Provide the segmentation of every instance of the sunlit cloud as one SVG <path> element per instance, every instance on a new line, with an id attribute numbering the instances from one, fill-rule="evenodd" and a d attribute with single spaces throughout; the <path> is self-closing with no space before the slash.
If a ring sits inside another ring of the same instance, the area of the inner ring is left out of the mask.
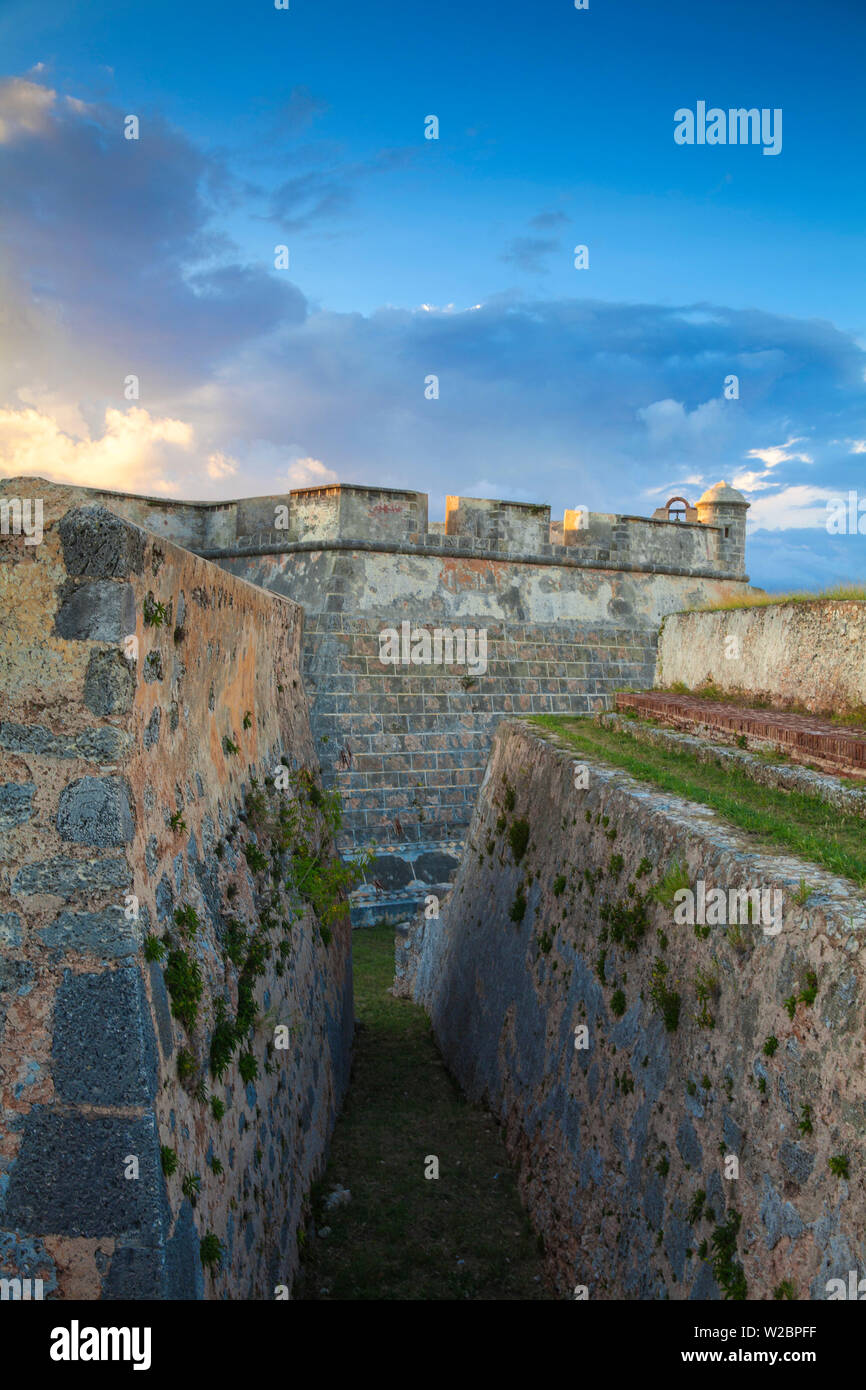
<path id="1" fill-rule="evenodd" d="M 100 437 L 75 438 L 62 430 L 56 421 L 34 409 L 0 411 L 0 476 L 38 475 L 54 482 L 137 492 L 145 491 L 172 494 L 181 491 L 180 477 L 171 477 L 171 466 L 178 463 L 178 454 L 188 455 L 194 440 L 192 426 L 178 419 L 152 417 L 146 410 L 137 407 L 125 412 L 115 409 L 105 411 L 105 429 Z"/>
<path id="2" fill-rule="evenodd" d="M 781 463 L 795 460 L 810 464 L 814 461 L 812 456 L 804 452 L 793 451 L 791 446 L 800 442 L 802 437 L 795 437 L 790 439 L 783 445 L 769 447 L 762 449 L 752 449 L 748 451 L 747 457 L 759 459 L 768 467 L 772 468 Z"/>

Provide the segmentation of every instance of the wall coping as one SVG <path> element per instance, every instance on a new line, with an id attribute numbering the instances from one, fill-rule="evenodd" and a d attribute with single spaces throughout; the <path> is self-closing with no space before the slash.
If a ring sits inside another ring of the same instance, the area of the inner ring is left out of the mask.
<path id="1" fill-rule="evenodd" d="M 329 551 L 400 554 L 488 560 L 494 562 L 646 574 L 661 574 L 749 583 L 748 576 L 741 573 L 709 567 L 685 567 L 660 563 L 647 564 L 628 560 L 606 560 L 572 554 L 574 547 L 550 546 L 549 550 L 565 552 L 560 556 L 555 554 L 533 554 L 492 550 L 488 547 L 443 544 L 444 536 L 432 535 L 428 544 L 379 540 L 322 539 L 307 541 L 290 541 L 244 546 L 198 549 L 194 552 L 203 558 L 214 561 L 296 553 L 318 553 Z"/>

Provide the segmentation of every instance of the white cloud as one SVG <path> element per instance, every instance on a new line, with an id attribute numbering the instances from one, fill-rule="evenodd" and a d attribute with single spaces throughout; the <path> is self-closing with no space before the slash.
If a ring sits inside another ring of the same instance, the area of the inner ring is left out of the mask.
<path id="1" fill-rule="evenodd" d="M 836 495 L 833 491 L 814 486 L 794 485 L 782 489 L 773 495 L 761 498 L 751 503 L 748 519 L 750 527 L 771 530 L 800 529 L 826 526 L 827 514 L 826 500 Z"/>
<path id="2" fill-rule="evenodd" d="M 762 449 L 752 449 L 748 451 L 746 457 L 759 459 L 769 468 L 775 467 L 780 463 L 795 460 L 807 463 L 812 463 L 813 459 L 811 455 L 801 452 L 791 451 L 791 446 L 800 442 L 803 437 L 795 437 L 788 440 L 784 445 L 772 446 Z"/>
<path id="3" fill-rule="evenodd" d="M 104 433 L 99 437 L 76 438 L 62 430 L 55 420 L 33 408 L 22 410 L 0 410 L 0 476 L 38 475 L 55 482 L 127 491 L 175 494 L 182 491 L 180 480 L 170 477 L 171 464 L 178 461 L 177 453 L 188 454 L 194 439 L 192 427 L 179 419 L 151 417 L 147 411 L 136 407 L 125 413 L 115 409 L 106 409 Z M 188 472 L 188 463 L 183 462 L 184 471 Z"/>
<path id="4" fill-rule="evenodd" d="M 207 472 L 209 477 L 213 479 L 219 479 L 237 474 L 238 462 L 218 451 L 209 455 L 207 462 Z"/>
<path id="5" fill-rule="evenodd" d="M 320 460 L 310 457 L 296 459 L 287 469 L 287 478 L 291 488 L 301 488 L 331 485 L 339 482 L 338 474 L 324 465 Z"/>
<path id="6" fill-rule="evenodd" d="M 0 144 L 9 144 L 19 134 L 41 134 L 47 129 L 49 112 L 55 100 L 56 94 L 53 90 L 21 78 L 0 79 Z"/>
<path id="7" fill-rule="evenodd" d="M 721 399 L 713 398 L 699 405 L 690 413 L 682 403 L 668 397 L 638 410 L 636 415 L 646 423 L 650 442 L 655 445 L 670 445 L 680 440 L 683 444 L 693 444 L 717 433 L 721 424 L 725 403 Z"/>

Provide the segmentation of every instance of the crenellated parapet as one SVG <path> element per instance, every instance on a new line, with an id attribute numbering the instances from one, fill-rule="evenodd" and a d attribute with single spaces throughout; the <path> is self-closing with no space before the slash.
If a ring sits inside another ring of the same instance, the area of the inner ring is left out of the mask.
<path id="1" fill-rule="evenodd" d="M 80 488 L 68 490 L 83 502 L 97 500 L 136 524 L 213 560 L 332 550 L 414 554 L 656 574 L 677 574 L 692 578 L 745 580 L 745 514 L 749 504 L 739 493 L 720 482 L 693 506 L 660 508 L 650 517 L 566 508 L 562 521 L 552 521 L 548 505 L 449 495 L 444 523 L 428 521 L 428 494 L 416 491 L 343 484 L 293 490 L 287 493 L 217 502 L 189 502 Z M 0 495 L 15 496 L 15 479 L 0 484 Z M 46 494 L 55 486 L 45 483 Z"/>

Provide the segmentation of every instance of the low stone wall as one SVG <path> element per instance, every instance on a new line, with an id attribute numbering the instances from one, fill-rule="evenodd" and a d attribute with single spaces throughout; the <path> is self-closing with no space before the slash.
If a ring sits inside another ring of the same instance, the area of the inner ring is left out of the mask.
<path id="1" fill-rule="evenodd" d="M 353 1024 L 349 927 L 346 913 L 328 928 L 286 888 L 287 858 L 279 814 L 303 796 L 303 770 L 316 769 L 301 676 L 302 611 L 96 506 L 78 506 L 69 491 L 34 484 L 30 494 L 46 499 L 44 540 L 32 547 L 18 535 L 0 539 L 0 587 L 4 616 L 0 648 L 0 744 L 5 764 L 0 806 L 0 1276 L 42 1279 L 46 1298 L 273 1298 L 276 1285 L 291 1286 L 298 1260 L 296 1235 L 310 1182 L 319 1174 L 348 1075 Z M 220 1021 L 237 1029 L 215 1070 Z M 203 1264 L 199 1242 L 207 1235 L 222 1246 L 213 1264 Z M 265 777 L 281 767 L 294 792 L 265 787 Z"/>
<path id="2" fill-rule="evenodd" d="M 866 602 L 829 600 L 810 603 L 789 603 L 713 612 L 676 612 L 665 618 L 659 638 L 655 683 L 658 688 L 681 683 L 694 690 L 709 681 L 731 693 L 746 691 L 779 707 L 798 706 L 815 713 L 843 714 L 845 710 L 866 706 Z"/>
<path id="3" fill-rule="evenodd" d="M 584 1287 L 591 1298 L 712 1299 L 731 1293 L 765 1300 L 786 1280 L 799 1298 L 828 1298 L 828 1280 L 866 1272 L 866 1211 L 861 1196 L 866 1107 L 862 942 L 866 921 L 866 897 L 842 881 L 794 858 L 756 853 L 751 842 L 704 810 L 593 762 L 585 789 L 573 755 L 524 724 L 506 723 L 497 731 L 460 871 L 438 919 L 419 920 L 399 939 L 397 988 L 426 1006 L 445 1061 L 466 1092 L 498 1115 L 519 1170 L 522 1193 L 544 1242 L 554 1280 L 565 1297 Z M 784 912 L 778 935 L 756 926 L 676 926 L 672 909 L 649 894 L 678 862 L 691 886 L 779 890 Z M 829 1159 L 847 1159 L 849 1178 L 834 1173 Z M 806 903 L 794 895 L 802 877 L 812 892 Z"/>

